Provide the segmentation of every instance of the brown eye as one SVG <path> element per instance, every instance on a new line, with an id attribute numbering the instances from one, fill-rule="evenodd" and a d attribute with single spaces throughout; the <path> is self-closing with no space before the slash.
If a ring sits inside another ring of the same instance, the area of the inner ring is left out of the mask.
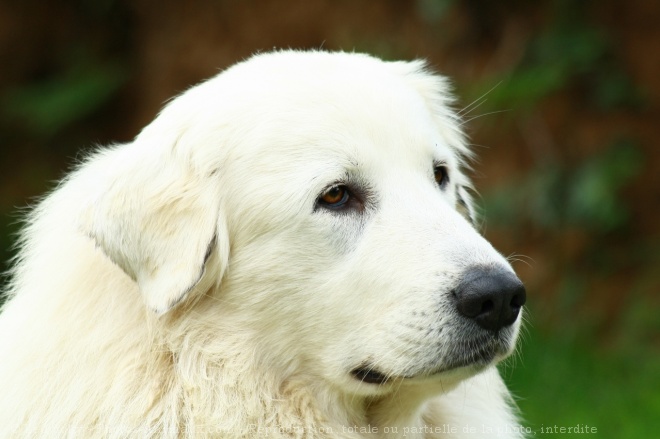
<path id="1" fill-rule="evenodd" d="M 441 188 L 443 188 L 448 184 L 449 180 L 448 174 L 446 166 L 436 166 L 434 169 L 434 174 L 435 180 L 440 187 Z"/>
<path id="2" fill-rule="evenodd" d="M 349 194 L 348 190 L 345 186 L 341 185 L 333 186 L 324 192 L 319 199 L 319 202 L 327 207 L 336 208 L 343 206 L 347 202 L 349 198 Z"/>

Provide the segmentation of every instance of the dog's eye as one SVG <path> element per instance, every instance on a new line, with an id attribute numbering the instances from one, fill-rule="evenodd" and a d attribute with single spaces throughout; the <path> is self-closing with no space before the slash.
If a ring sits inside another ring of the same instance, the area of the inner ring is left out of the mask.
<path id="1" fill-rule="evenodd" d="M 448 174 L 447 167 L 443 165 L 439 165 L 434 168 L 434 174 L 435 180 L 439 186 L 440 188 L 444 188 L 449 182 L 449 178 Z"/>
<path id="2" fill-rule="evenodd" d="M 319 198 L 318 203 L 326 207 L 333 208 L 340 208 L 348 202 L 350 196 L 347 187 L 342 185 L 335 185 L 326 190 Z"/>

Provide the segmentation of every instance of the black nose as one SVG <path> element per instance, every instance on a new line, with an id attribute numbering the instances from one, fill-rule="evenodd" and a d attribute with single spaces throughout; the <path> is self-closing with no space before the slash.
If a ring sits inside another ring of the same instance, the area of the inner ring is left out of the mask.
<path id="1" fill-rule="evenodd" d="M 462 280 L 453 293 L 456 299 L 456 307 L 460 314 L 476 322 L 480 327 L 492 331 L 497 331 L 514 323 L 518 316 L 521 308 L 526 300 L 526 293 L 523 284 L 513 273 L 504 270 L 475 267 L 466 271 Z"/>

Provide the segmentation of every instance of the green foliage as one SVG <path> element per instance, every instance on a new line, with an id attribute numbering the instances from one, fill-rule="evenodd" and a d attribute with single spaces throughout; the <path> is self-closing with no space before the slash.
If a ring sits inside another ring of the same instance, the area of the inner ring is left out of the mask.
<path id="1" fill-rule="evenodd" d="M 418 11 L 418 15 L 424 20 L 431 23 L 436 22 L 444 17 L 453 6 L 455 6 L 456 0 L 416 0 L 416 6 Z"/>
<path id="2" fill-rule="evenodd" d="M 637 177 L 641 169 L 642 159 L 640 150 L 628 141 L 617 143 L 601 154 L 582 164 L 569 179 L 570 188 L 563 187 L 567 195 L 566 217 L 569 222 L 582 225 L 586 227 L 595 226 L 598 230 L 609 231 L 621 226 L 626 223 L 629 217 L 629 210 L 621 194 L 621 189 L 635 177 Z"/>
<path id="3" fill-rule="evenodd" d="M 75 122 L 96 111 L 114 95 L 127 78 L 126 71 L 117 65 L 102 65 L 90 63 L 75 67 L 51 79 L 44 81 L 20 86 L 10 90 L 1 97 L 0 105 L 3 113 L 7 117 L 18 121 L 28 128 L 32 134 L 38 137 L 49 137 Z"/>
<path id="4" fill-rule="evenodd" d="M 488 93 L 488 107 L 524 110 L 537 105 L 543 98 L 572 86 L 579 86 L 584 88 L 589 102 L 599 109 L 606 110 L 621 107 L 639 107 L 643 101 L 641 93 L 621 70 L 614 56 L 611 44 L 604 32 L 582 22 L 566 24 L 560 20 L 547 30 L 532 38 L 521 61 L 510 70 L 501 75 L 494 76 L 482 84 L 477 84 L 470 93 L 474 99 Z"/>
<path id="5" fill-rule="evenodd" d="M 643 157 L 640 149 L 628 139 L 612 143 L 604 152 L 589 159 L 572 168 L 564 167 L 554 163 L 542 165 L 505 185 L 496 188 L 484 194 L 484 208 L 490 222 L 512 224 L 527 220 L 537 227 L 548 229 L 556 229 L 564 227 L 577 227 L 584 228 L 596 233 L 604 233 L 625 226 L 630 216 L 630 209 L 623 196 L 622 189 L 641 173 Z"/>

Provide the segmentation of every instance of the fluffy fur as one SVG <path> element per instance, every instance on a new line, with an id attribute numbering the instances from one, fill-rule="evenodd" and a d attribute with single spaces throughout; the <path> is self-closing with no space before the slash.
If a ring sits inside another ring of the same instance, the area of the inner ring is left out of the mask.
<path id="1" fill-rule="evenodd" d="M 509 263 L 474 230 L 468 180 L 461 169 L 469 154 L 444 79 L 427 71 L 423 62 L 386 62 L 361 54 L 286 51 L 255 56 L 178 96 L 131 143 L 104 148 L 90 156 L 32 211 L 23 232 L 8 299 L 0 316 L 0 437 L 23 438 L 188 438 L 298 437 L 302 438 L 433 437 L 519 437 L 519 426 L 510 407 L 508 393 L 493 365 L 513 350 L 519 320 L 495 342 L 461 319 L 451 304 L 451 292 L 467 268 L 478 265 L 511 270 Z M 320 200 L 329 187 L 349 187 L 350 202 L 338 208 Z M 494 346 L 492 362 L 472 362 L 471 351 L 483 345 Z M 387 380 L 379 385 L 356 378 L 355 369 L 379 371 Z M 433 167 L 445 167 L 449 181 L 437 185 Z"/>

